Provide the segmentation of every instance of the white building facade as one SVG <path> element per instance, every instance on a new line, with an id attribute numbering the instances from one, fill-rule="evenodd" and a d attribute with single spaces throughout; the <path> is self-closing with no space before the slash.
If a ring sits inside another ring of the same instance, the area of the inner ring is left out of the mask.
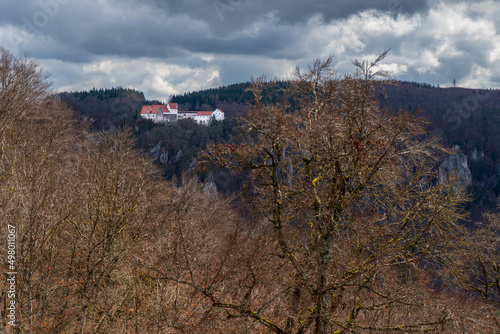
<path id="1" fill-rule="evenodd" d="M 184 111 L 178 112 L 178 119 L 192 119 L 196 122 L 201 125 L 211 125 L 212 120 L 219 121 L 224 121 L 224 112 L 220 109 L 216 109 L 213 111 Z"/>
<path id="2" fill-rule="evenodd" d="M 176 122 L 178 117 L 178 103 L 169 103 L 166 105 L 146 105 L 142 107 L 140 115 L 143 119 L 151 120 L 155 123 L 163 123 Z"/>
<path id="3" fill-rule="evenodd" d="M 224 121 L 224 112 L 220 109 L 216 109 L 213 111 L 184 111 L 178 112 L 178 103 L 169 103 L 166 105 L 146 105 L 142 107 L 140 115 L 143 119 L 150 120 L 156 123 L 168 123 L 175 122 L 180 119 L 192 119 L 200 125 L 211 125 L 212 120 L 219 121 Z"/>

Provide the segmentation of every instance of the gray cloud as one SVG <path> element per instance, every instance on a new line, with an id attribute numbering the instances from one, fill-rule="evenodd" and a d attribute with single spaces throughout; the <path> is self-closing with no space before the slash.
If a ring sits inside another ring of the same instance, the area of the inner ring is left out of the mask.
<path id="1" fill-rule="evenodd" d="M 0 44 L 18 53 L 27 50 L 52 72 L 55 87 L 62 89 L 88 89 L 93 87 L 128 86 L 143 89 L 148 98 L 164 98 L 169 94 L 244 81 L 264 73 L 269 77 L 286 77 L 296 65 L 304 67 L 315 59 L 335 55 L 339 72 L 351 71 L 353 58 L 367 59 L 375 57 L 386 48 L 393 49 L 385 61 L 397 79 L 419 81 L 448 86 L 454 77 L 459 84 L 480 87 L 499 87 L 500 70 L 497 65 L 500 58 L 500 4 L 492 0 L 468 0 L 460 3 L 450 0 L 429 1 L 417 0 L 311 1 L 301 0 L 192 0 L 188 1 L 132 0 L 27 0 L 22 3 L 11 0 L 0 4 Z"/>
<path id="2" fill-rule="evenodd" d="M 409 14 L 427 9 L 426 0 L 367 0 L 359 1 L 303 0 L 290 1 L 290 0 L 215 0 L 210 1 L 200 0 L 177 1 L 173 0 L 150 0 L 157 8 L 165 10 L 171 15 L 184 14 L 209 23 L 210 27 L 216 32 L 228 34 L 236 29 L 241 29 L 266 16 L 271 14 L 277 18 L 277 24 L 294 25 L 306 22 L 313 16 L 320 14 L 326 22 L 347 17 L 360 11 L 372 9 L 387 12 Z"/>

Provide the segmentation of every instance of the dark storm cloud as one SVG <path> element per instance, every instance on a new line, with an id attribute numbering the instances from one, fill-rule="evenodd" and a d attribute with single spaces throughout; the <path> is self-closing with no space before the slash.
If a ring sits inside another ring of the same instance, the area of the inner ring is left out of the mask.
<path id="1" fill-rule="evenodd" d="M 148 0 L 155 6 L 168 12 L 173 15 L 182 14 L 187 14 L 199 20 L 206 21 L 215 32 L 228 33 L 234 30 L 251 24 L 264 16 L 272 14 L 276 17 L 278 24 L 292 25 L 303 23 L 315 15 L 321 15 L 326 22 L 347 17 L 360 11 L 371 9 L 387 12 L 409 14 L 424 10 L 426 6 L 426 0 L 365 0 L 361 1 L 301 0 L 292 1 L 288 0 L 192 0 L 185 1 L 166 0 Z"/>
<path id="2" fill-rule="evenodd" d="M 72 56 L 75 62 L 88 61 L 90 55 L 125 55 L 133 57 L 153 57 L 168 58 L 185 57 L 185 52 L 204 52 L 220 54 L 242 54 L 257 55 L 268 54 L 273 57 L 280 57 L 284 49 L 307 32 L 302 30 L 310 18 L 318 15 L 324 23 L 368 9 L 377 9 L 384 12 L 401 13 L 420 11 L 425 8 L 425 0 L 411 0 L 319 1 L 261 0 L 201 0 L 179 1 L 152 0 L 144 2 L 135 0 L 115 1 L 37 0 L 5 3 L 0 6 L 3 11 L 11 14 L 5 17 L 7 23 L 21 27 L 28 32 L 34 32 L 42 43 L 21 46 L 31 49 L 33 54 L 47 56 L 54 52 L 43 50 L 58 44 L 67 46 L 72 51 L 64 52 L 64 59 L 69 60 Z"/>
<path id="3" fill-rule="evenodd" d="M 55 84 L 66 89 L 82 89 L 118 85 L 136 87 L 157 98 L 173 93 L 248 80 L 251 76 L 286 77 L 296 65 L 304 67 L 315 59 L 335 55 L 338 70 L 343 73 L 352 70 L 352 59 L 372 59 L 388 48 L 392 49 L 385 62 L 395 78 L 445 85 L 455 78 L 460 85 L 499 86 L 500 36 L 500 4 L 493 0 L 438 0 L 434 1 L 416 0 L 312 1 L 300 0 L 121 0 L 7 0 L 0 3 L 0 44 L 16 52 L 28 51 L 53 73 Z"/>
<path id="4" fill-rule="evenodd" d="M 88 55 L 124 55 L 134 57 L 145 57 L 168 58 L 185 57 L 187 52 L 196 52 L 250 54 L 272 53 L 283 49 L 293 36 L 293 31 L 285 31 L 283 27 L 275 26 L 274 19 L 261 22 L 255 31 L 248 31 L 249 26 L 231 30 L 231 34 L 220 34 L 210 28 L 210 22 L 199 18 L 196 13 L 171 12 L 167 3 L 159 11 L 157 7 L 149 7 L 143 4 L 129 2 L 130 7 L 123 7 L 123 3 L 87 1 L 82 3 L 75 0 L 65 0 L 60 4 L 55 0 L 43 0 L 36 2 L 31 0 L 24 8 L 12 2 L 9 8 L 13 14 L 8 16 L 7 22 L 22 29 L 26 35 L 33 34 L 38 39 L 35 44 L 30 40 L 19 43 L 20 48 L 29 48 L 33 54 L 47 57 L 54 52 L 50 49 L 58 49 L 57 45 L 64 45 L 72 51 L 64 53 L 66 61 L 72 54 L 76 62 L 88 60 Z M 208 4 L 201 12 L 216 14 L 213 4 Z M 217 17 L 216 22 L 221 21 Z"/>

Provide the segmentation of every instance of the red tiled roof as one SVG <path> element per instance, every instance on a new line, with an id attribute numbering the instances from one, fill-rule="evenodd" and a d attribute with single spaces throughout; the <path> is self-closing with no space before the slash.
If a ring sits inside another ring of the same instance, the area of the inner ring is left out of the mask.
<path id="1" fill-rule="evenodd" d="M 151 113 L 153 114 L 157 114 L 160 109 L 163 113 L 169 113 L 169 111 L 165 105 L 146 105 L 142 107 L 141 114 L 147 114 Z"/>
<path id="2" fill-rule="evenodd" d="M 214 111 L 201 111 L 197 112 L 196 116 L 211 116 L 213 112 Z"/>
<path id="3" fill-rule="evenodd" d="M 172 109 L 178 109 L 178 104 L 176 103 L 168 103 L 169 108 Z"/>

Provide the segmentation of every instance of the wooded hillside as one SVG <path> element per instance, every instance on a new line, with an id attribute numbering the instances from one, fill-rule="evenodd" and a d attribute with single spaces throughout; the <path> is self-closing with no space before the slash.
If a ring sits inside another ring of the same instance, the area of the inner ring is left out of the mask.
<path id="1" fill-rule="evenodd" d="M 177 129 L 164 126 L 96 131 L 52 94 L 38 63 L 30 58 L 17 58 L 0 48 L 0 215 L 2 223 L 0 251 L 5 258 L 0 330 L 6 333 L 261 333 L 289 334 L 426 332 L 437 333 L 495 333 L 500 331 L 500 217 L 490 212 L 471 229 L 462 224 L 469 197 L 463 183 L 451 174 L 438 180 L 436 164 L 451 151 L 426 131 L 427 121 L 418 115 L 384 109 L 377 99 L 379 92 L 369 64 L 357 64 L 359 72 L 342 77 L 331 73 L 331 59 L 316 62 L 309 71 L 296 73 L 296 80 L 285 87 L 257 80 L 250 86 L 254 99 L 229 139 L 208 144 L 204 154 L 197 158 L 197 170 L 210 170 L 211 166 L 223 168 L 242 180 L 241 191 L 228 197 L 215 190 L 211 182 L 202 183 L 186 174 L 177 183 L 164 179 L 161 169 L 134 144 L 144 134 Z M 186 121 L 175 125 L 187 133 L 201 129 Z M 224 134 L 222 123 L 204 129 Z"/>

